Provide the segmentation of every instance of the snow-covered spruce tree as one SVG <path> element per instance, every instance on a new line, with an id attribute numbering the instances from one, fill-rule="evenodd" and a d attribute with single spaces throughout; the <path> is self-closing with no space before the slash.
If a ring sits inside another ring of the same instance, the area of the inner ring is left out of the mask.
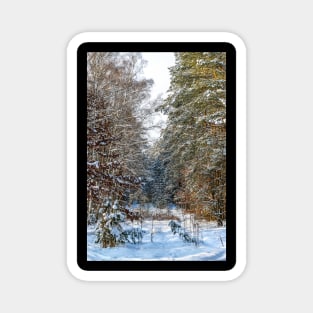
<path id="1" fill-rule="evenodd" d="M 217 219 L 221 212 L 225 218 L 226 198 L 226 104 L 226 54 L 219 52 L 196 52 L 194 53 L 176 53 L 176 64 L 170 69 L 171 75 L 171 83 L 169 95 L 160 109 L 168 113 L 168 121 L 167 128 L 163 131 L 160 145 L 166 160 L 167 189 L 173 193 L 177 203 L 183 203 L 185 208 L 193 210 L 202 215 L 212 212 L 211 218 Z"/>
<path id="2" fill-rule="evenodd" d="M 138 77 L 143 65 L 140 54 L 134 53 L 126 54 L 98 52 L 92 52 L 87 54 L 87 179 L 87 211 L 88 221 L 94 221 L 94 215 L 98 223 L 98 234 L 101 228 L 104 236 L 98 236 L 102 242 L 102 246 L 111 246 L 124 241 L 125 233 L 121 232 L 120 239 L 109 237 L 113 234 L 105 229 L 111 226 L 114 233 L 120 228 L 116 225 L 123 223 L 123 215 L 117 211 L 123 209 L 128 201 L 131 195 L 140 194 L 141 186 L 141 179 L 145 170 L 141 161 L 143 157 L 144 133 L 141 121 L 137 118 L 136 113 L 142 101 L 148 98 L 152 81 Z M 118 201 L 118 210 L 112 212 L 115 201 Z M 104 204 L 108 198 L 112 203 L 105 208 Z"/>
<path id="3" fill-rule="evenodd" d="M 116 202 L 112 205 L 111 199 L 105 199 L 105 203 L 103 204 L 104 210 L 101 211 L 103 218 L 99 220 L 96 231 L 96 237 L 97 235 L 96 243 L 99 243 L 103 247 L 115 247 L 118 243 L 125 242 L 125 240 L 122 235 L 123 231 L 122 223 L 124 222 L 125 218 L 123 214 L 118 210 L 118 203 Z"/>
<path id="4" fill-rule="evenodd" d="M 123 211 L 125 210 L 120 209 L 118 201 L 116 200 L 112 203 L 111 199 L 106 199 L 104 203 L 103 218 L 99 220 L 96 230 L 96 243 L 98 243 L 104 248 L 110 247 L 114 247 L 121 244 L 130 243 L 136 244 L 141 242 L 143 235 L 143 230 L 139 227 L 134 227 L 129 225 L 126 220 L 126 215 Z"/>

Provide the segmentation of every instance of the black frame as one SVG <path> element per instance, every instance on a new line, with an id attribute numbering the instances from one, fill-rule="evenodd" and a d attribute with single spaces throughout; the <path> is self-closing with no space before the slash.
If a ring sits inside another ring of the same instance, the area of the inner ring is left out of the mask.
<path id="1" fill-rule="evenodd" d="M 225 271 L 230 270 L 236 265 L 236 50 L 232 44 L 225 42 L 87 42 L 80 45 L 77 50 L 77 175 L 77 261 L 78 265 L 82 270 L 91 271 Z M 227 151 L 226 158 L 226 224 L 226 261 L 105 261 L 87 261 L 87 222 L 86 224 L 87 190 L 86 186 L 87 178 L 87 112 L 86 108 L 87 94 L 87 52 L 203 52 L 205 51 L 212 52 L 226 52 L 226 100 L 227 104 L 226 119 L 226 147 Z"/>

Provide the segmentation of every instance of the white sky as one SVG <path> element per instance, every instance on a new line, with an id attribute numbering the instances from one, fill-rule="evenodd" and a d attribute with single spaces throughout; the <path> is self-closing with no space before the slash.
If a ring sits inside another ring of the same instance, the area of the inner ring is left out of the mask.
<path id="1" fill-rule="evenodd" d="M 147 52 L 142 54 L 143 58 L 148 61 L 146 66 L 143 71 L 144 71 L 143 75 L 147 78 L 151 78 L 155 81 L 151 91 L 151 98 L 154 99 L 159 95 L 162 94 L 162 98 L 166 98 L 166 92 L 170 85 L 170 74 L 168 68 L 175 64 L 175 58 L 174 53 L 160 52 Z M 162 113 L 156 112 L 151 117 L 150 124 L 156 125 L 165 126 L 166 118 Z M 160 135 L 161 129 L 157 128 L 153 128 L 148 134 L 152 142 L 156 140 Z"/>
<path id="2" fill-rule="evenodd" d="M 169 72 L 168 68 L 175 64 L 175 60 L 174 53 L 160 52 L 147 52 L 142 54 L 143 58 L 148 61 L 147 65 L 144 69 L 144 75 L 148 78 L 152 78 L 154 81 L 154 86 L 151 94 L 152 98 L 156 98 L 157 94 L 164 93 L 168 90 L 170 83 L 170 79 Z"/>

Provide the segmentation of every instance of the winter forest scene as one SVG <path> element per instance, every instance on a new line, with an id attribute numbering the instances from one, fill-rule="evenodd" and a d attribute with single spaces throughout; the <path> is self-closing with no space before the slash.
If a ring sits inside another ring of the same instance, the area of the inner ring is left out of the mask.
<path id="1" fill-rule="evenodd" d="M 141 261 L 145 260 L 178 261 L 226 261 L 226 74 L 226 52 L 144 52 L 87 52 L 87 240 L 87 261 Z"/>

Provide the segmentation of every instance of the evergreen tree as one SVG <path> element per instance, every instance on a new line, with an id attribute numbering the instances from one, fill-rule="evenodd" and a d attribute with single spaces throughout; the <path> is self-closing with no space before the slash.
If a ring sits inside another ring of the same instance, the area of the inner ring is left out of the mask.
<path id="1" fill-rule="evenodd" d="M 184 53 L 176 53 L 176 64 L 170 69 L 171 77 L 171 84 L 168 97 L 159 108 L 168 114 L 168 126 L 163 132 L 161 142 L 159 143 L 160 153 L 164 160 L 167 186 L 168 191 L 173 193 L 177 202 L 184 203 L 184 207 L 201 212 L 205 209 L 206 213 L 211 212 L 216 219 L 220 212 L 225 218 L 226 180 L 226 155 L 225 151 L 226 135 L 226 54 L 219 52 L 201 52 L 193 53 L 188 52 Z"/>

